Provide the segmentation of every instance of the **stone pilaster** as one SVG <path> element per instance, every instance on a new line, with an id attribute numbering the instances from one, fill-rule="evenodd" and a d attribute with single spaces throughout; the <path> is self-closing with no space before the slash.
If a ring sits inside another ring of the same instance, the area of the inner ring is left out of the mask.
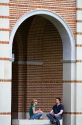
<path id="1" fill-rule="evenodd" d="M 3 125 L 11 125 L 11 62 L 9 60 L 9 30 L 10 32 L 9 25 L 9 0 L 0 0 L 0 124 Z"/>

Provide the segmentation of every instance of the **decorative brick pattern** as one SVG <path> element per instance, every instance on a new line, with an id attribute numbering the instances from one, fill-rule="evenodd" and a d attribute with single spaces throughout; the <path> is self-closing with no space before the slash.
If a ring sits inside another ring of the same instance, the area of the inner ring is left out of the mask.
<path id="1" fill-rule="evenodd" d="M 65 20 L 70 27 L 73 33 L 76 31 L 76 0 L 62 0 L 64 1 L 58 0 L 59 1 L 55 0 L 20 0 L 22 1 L 18 0 L 20 1 L 16 0 L 10 0 L 10 18 L 11 16 L 10 23 L 11 29 L 12 29 L 14 25 L 19 18 L 26 13 L 27 13 L 33 10 L 46 10 L 50 11 L 54 13 L 56 13 Z"/>

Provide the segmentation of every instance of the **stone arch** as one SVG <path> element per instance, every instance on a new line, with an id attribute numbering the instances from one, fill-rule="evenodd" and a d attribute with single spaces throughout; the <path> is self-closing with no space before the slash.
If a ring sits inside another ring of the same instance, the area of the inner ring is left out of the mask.
<path id="1" fill-rule="evenodd" d="M 75 79 L 75 74 L 73 74 L 71 73 L 75 72 L 75 62 L 74 64 L 75 56 L 75 43 L 72 32 L 71 31 L 69 27 L 63 19 L 58 15 L 49 11 L 45 10 L 37 10 L 33 11 L 29 12 L 31 13 L 27 13 L 20 18 L 17 22 L 11 33 L 10 38 L 10 58 L 12 58 L 12 50 L 13 40 L 16 32 L 19 27 L 23 22 L 24 21 L 30 17 L 31 17 L 35 15 L 40 15 L 47 19 L 51 22 L 52 22 L 59 32 L 60 35 L 62 39 L 63 49 L 63 78 L 64 82 L 63 87 L 63 98 L 65 106 L 66 112 L 70 111 L 70 113 L 72 109 L 71 108 L 71 93 L 72 95 L 71 89 L 71 85 L 70 81 Z M 67 125 L 71 123 L 71 116 L 69 121 L 69 118 L 66 118 L 65 123 L 66 125 L 67 123 Z M 69 92 L 69 95 L 65 93 Z M 68 105 L 68 102 L 70 102 L 70 105 Z M 67 82 L 68 80 L 68 83 L 65 83 L 65 81 Z M 73 91 L 74 93 L 76 92 L 74 91 Z M 68 73 L 67 71 L 68 69 Z"/>
<path id="2" fill-rule="evenodd" d="M 36 15 L 40 15 L 48 19 L 55 25 L 59 32 L 62 39 L 63 47 L 63 59 L 66 60 L 75 60 L 75 44 L 74 40 L 73 35 L 69 27 L 66 23 L 60 16 L 55 13 L 55 14 L 49 11 L 43 10 L 37 10 L 33 11 L 29 13 L 27 13 L 20 18 L 17 22 L 11 33 L 10 38 L 10 49 L 11 49 L 10 53 L 11 51 L 10 56 L 12 59 L 12 49 L 13 39 L 16 32 L 18 28 L 21 24 L 21 23 L 30 17 Z M 68 57 L 67 55 L 68 53 Z"/>

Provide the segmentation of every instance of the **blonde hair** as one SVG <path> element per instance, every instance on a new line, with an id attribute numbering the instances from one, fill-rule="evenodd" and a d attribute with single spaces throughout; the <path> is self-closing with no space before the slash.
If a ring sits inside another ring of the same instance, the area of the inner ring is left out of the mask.
<path id="1" fill-rule="evenodd" d="M 32 99 L 31 104 L 32 106 L 36 101 L 37 103 L 37 99 Z"/>

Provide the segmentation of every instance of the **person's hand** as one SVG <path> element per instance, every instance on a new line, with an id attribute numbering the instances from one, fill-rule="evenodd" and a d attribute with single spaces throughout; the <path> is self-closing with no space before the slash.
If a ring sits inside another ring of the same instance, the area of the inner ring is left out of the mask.
<path id="1" fill-rule="evenodd" d="M 56 116 L 58 116 L 58 114 L 53 114 Z"/>
<path id="2" fill-rule="evenodd" d="M 43 111 L 39 108 L 38 112 L 39 111 L 41 113 L 43 113 Z"/>
<path id="3" fill-rule="evenodd" d="M 52 115 L 54 115 L 54 113 L 52 112 L 49 113 Z"/>
<path id="4" fill-rule="evenodd" d="M 39 110 L 40 111 L 41 111 L 40 107 Z"/>
<path id="5" fill-rule="evenodd" d="M 40 113 L 43 113 L 43 111 L 40 111 Z"/>

